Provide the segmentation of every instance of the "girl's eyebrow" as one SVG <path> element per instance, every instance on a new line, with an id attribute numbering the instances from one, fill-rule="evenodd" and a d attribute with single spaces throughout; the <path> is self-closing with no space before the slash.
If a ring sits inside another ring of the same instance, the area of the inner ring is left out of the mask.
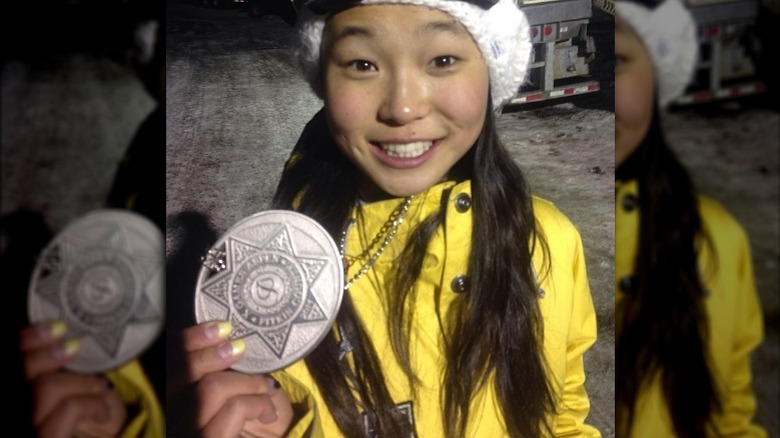
<path id="1" fill-rule="evenodd" d="M 457 37 L 465 37 L 469 35 L 457 21 L 453 20 L 436 21 L 428 22 L 418 27 L 415 31 L 417 35 L 421 36 L 425 34 L 445 32 L 453 35 Z M 372 38 L 376 36 L 376 32 L 369 27 L 354 25 L 350 25 L 343 28 L 334 36 L 333 41 L 335 43 L 343 39 L 351 37 L 355 37 Z"/>
<path id="2" fill-rule="evenodd" d="M 375 36 L 375 32 L 368 28 L 354 25 L 350 25 L 343 28 L 334 36 L 333 41 L 334 43 L 338 42 L 343 39 L 354 36 L 363 37 L 369 38 Z"/>
<path id="3" fill-rule="evenodd" d="M 423 24 L 414 32 L 419 35 L 427 33 L 431 33 L 446 32 L 459 37 L 470 36 L 461 25 L 455 20 L 444 20 L 440 21 L 434 21 Z"/>

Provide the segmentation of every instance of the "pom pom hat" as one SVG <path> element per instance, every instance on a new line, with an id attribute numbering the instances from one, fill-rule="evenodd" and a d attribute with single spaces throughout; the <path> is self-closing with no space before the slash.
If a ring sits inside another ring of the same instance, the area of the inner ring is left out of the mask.
<path id="1" fill-rule="evenodd" d="M 655 68 L 657 87 L 657 96 L 660 107 L 666 107 L 684 93 L 692 78 L 698 57 L 698 41 L 696 35 L 696 25 L 688 9 L 678 0 L 666 0 L 658 6 L 652 9 L 639 4 L 627 1 L 619 1 L 615 3 L 616 14 L 630 25 L 643 41 L 650 54 Z"/>
<path id="2" fill-rule="evenodd" d="M 323 95 L 320 72 L 320 48 L 325 22 L 330 14 L 353 6 L 381 4 L 402 4 L 423 6 L 443 11 L 459 21 L 468 31 L 476 43 L 488 68 L 489 72 L 493 109 L 498 112 L 518 91 L 526 76 L 532 48 L 529 24 L 525 16 L 512 0 L 472 0 L 468 1 L 448 0 L 364 0 L 360 1 L 328 0 L 312 0 L 305 5 L 300 21 L 301 46 L 298 55 L 305 77 L 315 93 L 322 99 Z"/>

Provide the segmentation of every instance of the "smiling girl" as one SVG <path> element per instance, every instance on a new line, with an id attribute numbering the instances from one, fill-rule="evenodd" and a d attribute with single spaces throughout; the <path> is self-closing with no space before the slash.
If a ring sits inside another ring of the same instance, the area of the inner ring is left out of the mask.
<path id="1" fill-rule="evenodd" d="M 246 344 L 240 339 L 228 340 L 231 327 L 228 322 L 210 322 L 186 329 L 184 335 L 191 380 L 197 382 L 200 404 L 197 423 L 206 436 L 236 436 L 244 432 L 262 436 L 496 437 L 501 436 L 601 436 L 585 422 L 590 406 L 584 387 L 583 353 L 596 341 L 596 323 L 579 232 L 554 205 L 531 195 L 520 171 L 499 141 L 494 116 L 517 91 L 528 68 L 531 47 L 528 23 L 513 1 L 389 0 L 344 1 L 316 0 L 306 5 L 311 13 L 301 18 L 301 59 L 305 75 L 325 106 L 307 125 L 286 166 L 273 201 L 274 208 L 296 210 L 318 220 L 340 244 L 346 272 L 346 294 L 332 331 L 307 358 L 269 376 L 224 371 L 240 359 Z"/>

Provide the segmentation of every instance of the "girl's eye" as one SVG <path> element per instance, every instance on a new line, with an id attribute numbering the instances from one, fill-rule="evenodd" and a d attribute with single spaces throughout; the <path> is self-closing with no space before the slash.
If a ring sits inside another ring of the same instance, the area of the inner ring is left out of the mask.
<path id="1" fill-rule="evenodd" d="M 356 60 L 349 63 L 350 67 L 358 71 L 364 72 L 371 71 L 375 71 L 377 67 L 370 62 L 363 60 Z"/>
<path id="2" fill-rule="evenodd" d="M 614 68 L 617 69 L 626 63 L 627 59 L 626 57 L 619 54 L 616 54 L 614 60 Z"/>
<path id="3" fill-rule="evenodd" d="M 444 56 L 438 56 L 432 60 L 432 65 L 437 68 L 445 68 L 452 67 L 457 61 L 456 57 L 449 55 Z"/>

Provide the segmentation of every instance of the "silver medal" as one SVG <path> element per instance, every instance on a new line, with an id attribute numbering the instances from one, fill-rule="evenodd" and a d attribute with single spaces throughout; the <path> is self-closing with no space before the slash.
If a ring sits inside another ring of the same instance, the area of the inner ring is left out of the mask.
<path id="1" fill-rule="evenodd" d="M 102 209 L 88 213 L 69 224 L 44 248 L 33 272 L 28 297 L 28 313 L 32 323 L 58 319 L 64 321 L 68 328 L 67 337 L 79 339 L 80 348 L 76 356 L 66 367 L 71 371 L 89 373 L 106 371 L 115 368 L 140 355 L 159 335 L 164 322 L 164 243 L 161 231 L 149 220 L 139 214 L 124 210 Z"/>
<path id="2" fill-rule="evenodd" d="M 236 370 L 249 373 L 265 373 L 281 369 L 304 357 L 319 344 L 333 324 L 343 297 L 343 267 L 337 246 L 325 229 L 311 218 L 297 212 L 278 210 L 268 210 L 245 218 L 232 227 L 221 237 L 204 258 L 204 263 L 199 273 L 195 298 L 195 312 L 198 323 L 216 320 L 226 320 L 232 323 L 231 339 L 244 338 L 246 349 L 243 358 L 232 367 Z"/>

